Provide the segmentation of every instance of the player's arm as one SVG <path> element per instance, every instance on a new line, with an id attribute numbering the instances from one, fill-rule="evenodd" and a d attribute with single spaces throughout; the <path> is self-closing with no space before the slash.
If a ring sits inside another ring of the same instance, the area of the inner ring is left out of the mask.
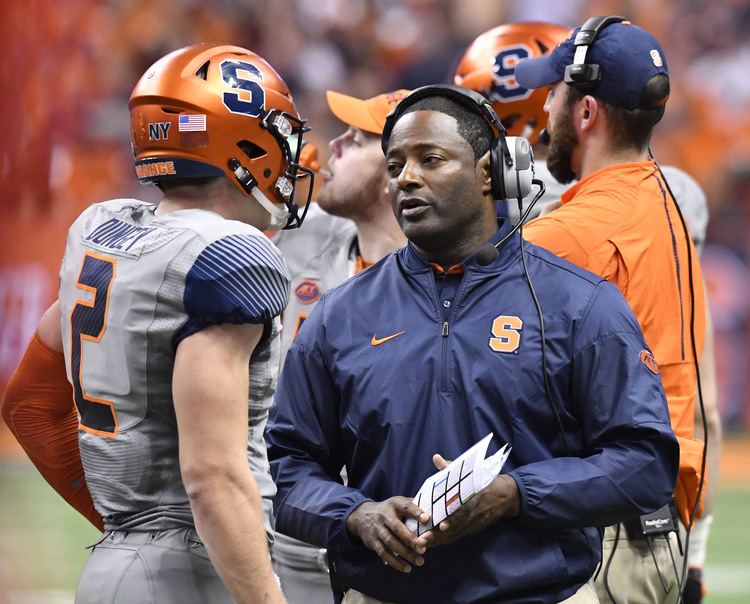
<path id="1" fill-rule="evenodd" d="M 74 405 L 72 388 L 67 379 L 62 346 L 59 304 L 57 300 L 46 312 L 40 320 L 37 331 L 30 342 L 18 367 L 11 378 L 2 401 L 2 417 L 33 463 L 48 483 L 73 507 L 99 529 L 103 530 L 102 518 L 95 509 L 85 482 L 78 444 L 78 416 Z"/>
<path id="2" fill-rule="evenodd" d="M 715 361 L 714 342 L 714 329 L 707 298 L 706 299 L 706 315 L 707 319 L 704 346 L 700 363 L 701 382 L 704 408 L 708 436 L 707 459 L 708 470 L 705 499 L 703 506 L 703 517 L 712 513 L 718 489 L 721 453 L 722 449 L 722 426 L 718 406 L 718 392 Z M 696 415 L 695 421 L 697 436 L 703 436 L 703 427 L 700 406 L 697 402 L 695 411 Z"/>
<path id="3" fill-rule="evenodd" d="M 707 543 L 711 524 L 713 520 L 712 514 L 719 483 L 720 462 L 722 449 L 722 430 L 721 419 L 718 408 L 718 391 L 716 377 L 714 346 L 714 328 L 706 296 L 706 331 L 703 351 L 700 363 L 701 382 L 706 425 L 708 435 L 707 444 L 707 473 L 702 516 L 696 520 L 692 530 L 688 546 L 688 562 L 689 572 L 684 597 L 687 604 L 700 603 L 702 596 L 702 570 L 705 562 Z M 696 403 L 696 417 L 695 422 L 697 435 L 702 437 L 703 427 L 700 405 Z"/>
<path id="4" fill-rule="evenodd" d="M 197 529 L 219 574 L 236 601 L 241 603 L 276 602 L 284 601 L 272 570 L 266 540 L 260 496 L 247 461 L 249 362 L 251 353 L 260 340 L 263 330 L 263 324 L 225 325 L 206 327 L 184 339 L 178 345 L 173 376 L 173 395 L 178 425 L 181 474 L 189 497 Z"/>

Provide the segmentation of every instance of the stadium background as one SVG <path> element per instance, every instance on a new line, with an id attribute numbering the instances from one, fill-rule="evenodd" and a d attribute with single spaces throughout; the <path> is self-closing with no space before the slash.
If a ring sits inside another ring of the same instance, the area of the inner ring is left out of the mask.
<path id="1" fill-rule="evenodd" d="M 128 95 L 138 78 L 153 61 L 170 50 L 195 42 L 226 42 L 252 48 L 273 64 L 293 90 L 298 108 L 314 128 L 310 138 L 325 153 L 326 141 L 341 130 L 324 103 L 326 88 L 365 97 L 387 90 L 445 81 L 465 46 L 478 34 L 497 24 L 522 20 L 544 20 L 574 26 L 593 14 L 621 14 L 652 31 L 663 44 L 671 71 L 672 92 L 665 119 L 657 128 L 652 148 L 660 162 L 684 168 L 700 182 L 708 196 L 711 218 L 703 261 L 715 320 L 720 409 L 727 434 L 716 522 L 709 545 L 707 604 L 750 603 L 750 531 L 746 518 L 750 503 L 750 370 L 750 236 L 750 4 L 745 0 L 586 1 L 500 0 L 268 0 L 29 0 L 0 6 L 3 59 L 0 70 L 0 386 L 3 390 L 42 312 L 56 296 L 57 273 L 68 225 L 88 203 L 114 197 L 158 198 L 157 191 L 141 187 L 134 178 L 129 147 Z M 78 575 L 96 533 L 43 484 L 0 422 L 0 604 L 70 602 Z"/>

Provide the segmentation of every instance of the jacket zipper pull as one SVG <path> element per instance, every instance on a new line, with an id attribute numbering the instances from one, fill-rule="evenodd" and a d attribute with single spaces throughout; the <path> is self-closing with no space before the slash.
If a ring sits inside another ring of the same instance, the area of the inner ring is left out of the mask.
<path id="1" fill-rule="evenodd" d="M 444 321 L 443 323 L 442 330 L 442 335 L 443 337 L 447 337 L 449 333 L 449 326 L 448 321 Z"/>

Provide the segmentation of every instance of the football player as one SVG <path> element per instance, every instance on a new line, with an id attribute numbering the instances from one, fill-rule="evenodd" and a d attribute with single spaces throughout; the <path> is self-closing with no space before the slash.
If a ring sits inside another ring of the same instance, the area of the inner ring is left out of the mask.
<path id="1" fill-rule="evenodd" d="M 380 140 L 386 116 L 406 94 L 406 90 L 397 90 L 364 100 L 328 90 L 327 99 L 332 113 L 348 127 L 345 131 L 329 143 L 329 172 L 322 172 L 325 181 L 305 220 L 305 229 L 282 231 L 273 239 L 286 259 L 291 276 L 292 290 L 289 303 L 283 313 L 282 358 L 286 353 L 301 325 L 315 307 L 321 295 L 405 244 L 406 240 L 393 214 L 386 188 L 387 179 L 383 164 Z M 326 550 L 277 533 L 272 552 L 275 570 L 280 577 L 285 596 L 291 604 L 329 604 L 333 597 L 329 580 Z"/>
<path id="2" fill-rule="evenodd" d="M 298 184 L 312 175 L 297 164 L 305 125 L 283 80 L 265 60 L 249 50 L 231 46 L 199 45 L 178 50 L 157 61 L 138 82 L 130 98 L 131 130 L 136 173 L 141 183 L 158 185 L 165 197 L 156 205 L 133 199 L 115 199 L 90 206 L 71 226 L 62 265 L 59 298 L 45 315 L 6 391 L 2 415 L 35 464 L 56 490 L 105 532 L 93 548 L 78 585 L 76 602 L 167 603 L 280 602 L 284 600 L 271 567 L 267 539 L 271 534 L 270 507 L 275 488 L 269 474 L 263 434 L 279 363 L 280 313 L 288 300 L 289 276 L 282 255 L 260 230 L 301 224 L 297 208 Z"/>

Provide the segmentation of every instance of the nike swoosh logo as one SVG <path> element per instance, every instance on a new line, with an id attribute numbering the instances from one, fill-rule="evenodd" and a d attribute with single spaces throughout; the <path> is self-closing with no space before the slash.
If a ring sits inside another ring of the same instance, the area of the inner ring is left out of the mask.
<path id="1" fill-rule="evenodd" d="M 378 338 L 374 335 L 372 336 L 371 343 L 372 346 L 378 346 L 401 335 L 405 333 L 405 331 L 402 331 L 383 338 Z"/>

